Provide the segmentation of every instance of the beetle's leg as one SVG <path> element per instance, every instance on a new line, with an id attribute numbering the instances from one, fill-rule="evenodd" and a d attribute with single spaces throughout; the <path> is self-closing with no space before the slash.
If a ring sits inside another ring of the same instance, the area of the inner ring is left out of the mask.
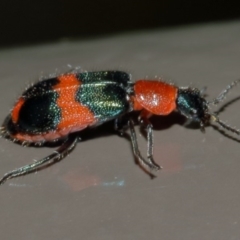
<path id="1" fill-rule="evenodd" d="M 125 132 L 128 128 L 128 120 L 129 119 L 120 117 L 116 119 L 115 118 L 114 124 L 114 128 L 118 133 L 121 136 L 123 136 Z"/>
<path id="2" fill-rule="evenodd" d="M 46 157 L 31 164 L 29 164 L 9 172 L 4 175 L 0 180 L 0 185 L 4 183 L 7 179 L 13 178 L 18 176 L 27 174 L 39 169 L 45 165 L 51 164 L 61 160 L 70 152 L 74 149 L 79 138 L 79 137 L 73 134 L 67 138 L 59 148 L 50 155 Z"/>
<path id="3" fill-rule="evenodd" d="M 151 123 L 148 118 L 143 115 L 141 116 L 140 117 L 140 125 L 146 129 L 147 131 L 147 159 L 152 167 L 151 168 L 155 170 L 158 170 L 163 168 L 156 163 L 155 162 L 153 156 L 153 127 Z"/>
<path id="4" fill-rule="evenodd" d="M 148 166 L 150 169 L 159 170 L 160 168 L 157 164 L 152 161 L 152 159 L 148 157 L 147 160 L 143 158 L 139 150 L 138 144 L 137 141 L 136 133 L 134 128 L 134 124 L 132 120 L 131 119 L 128 121 L 128 125 L 130 129 L 131 142 L 132 144 L 133 152 L 134 154 L 141 164 Z M 151 141 L 147 141 L 150 143 L 147 145 L 152 146 L 152 135 L 149 138 Z M 151 146 L 148 150 L 150 157 L 152 151 L 150 150 Z M 150 133 L 149 135 L 151 135 L 151 132 Z"/>

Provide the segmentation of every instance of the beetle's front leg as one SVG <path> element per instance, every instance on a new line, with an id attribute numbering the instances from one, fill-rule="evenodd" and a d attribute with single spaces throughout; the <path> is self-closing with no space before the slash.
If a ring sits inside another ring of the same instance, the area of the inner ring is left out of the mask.
<path id="1" fill-rule="evenodd" d="M 143 166 L 147 166 L 152 170 L 159 170 L 161 167 L 153 161 L 152 154 L 152 149 L 151 151 L 152 143 L 152 136 L 150 136 L 148 142 L 149 142 L 148 145 L 150 148 L 148 147 L 148 155 L 147 159 L 143 158 L 139 150 L 136 134 L 134 127 L 134 124 L 132 120 L 130 119 L 128 122 L 128 124 L 130 131 L 131 140 L 133 152 L 137 159 L 138 159 L 139 163 L 143 165 Z M 149 135 L 151 135 L 151 131 L 150 130 Z"/>
<path id="2" fill-rule="evenodd" d="M 157 164 L 154 160 L 153 155 L 153 127 L 151 123 L 148 118 L 150 117 L 148 113 L 144 111 L 143 111 L 139 117 L 140 126 L 146 130 L 147 132 L 147 159 L 151 167 L 151 169 L 158 170 L 162 168 L 162 167 Z"/>

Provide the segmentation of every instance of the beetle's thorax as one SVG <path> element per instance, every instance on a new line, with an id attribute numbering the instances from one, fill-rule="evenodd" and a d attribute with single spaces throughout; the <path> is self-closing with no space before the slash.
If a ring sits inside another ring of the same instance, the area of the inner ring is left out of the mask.
<path id="1" fill-rule="evenodd" d="M 134 91 L 133 100 L 133 110 L 140 110 L 144 109 L 153 114 L 158 115 L 167 115 L 176 109 L 176 102 L 178 89 L 176 86 L 168 84 L 164 82 L 155 80 L 139 80 L 137 81 L 136 81 L 133 87 L 133 93 Z"/>

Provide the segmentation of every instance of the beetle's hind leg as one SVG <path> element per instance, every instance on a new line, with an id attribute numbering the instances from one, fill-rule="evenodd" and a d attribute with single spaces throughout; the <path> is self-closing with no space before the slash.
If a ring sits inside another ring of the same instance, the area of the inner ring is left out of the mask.
<path id="1" fill-rule="evenodd" d="M 76 145 L 79 138 L 79 137 L 74 134 L 70 135 L 69 136 L 58 149 L 48 156 L 35 162 L 31 164 L 29 164 L 14 170 L 7 173 L 0 179 L 0 185 L 4 183 L 8 179 L 27 174 L 37 170 L 44 166 L 46 166 L 50 164 L 52 164 L 63 159 L 67 154 L 73 150 Z"/>

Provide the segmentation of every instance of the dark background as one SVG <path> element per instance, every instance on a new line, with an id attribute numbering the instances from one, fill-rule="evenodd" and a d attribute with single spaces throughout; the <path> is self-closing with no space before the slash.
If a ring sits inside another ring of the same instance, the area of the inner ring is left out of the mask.
<path id="1" fill-rule="evenodd" d="M 7 46 L 37 43 L 56 40 L 77 38 L 78 39 L 112 34 L 122 32 L 145 29 L 161 28 L 165 27 L 204 22 L 236 19 L 240 17 L 240 13 L 237 1 L 205 1 L 174 0 L 162 1 L 153 1 L 105 0 L 98 1 L 94 0 L 85 1 L 69 0 L 43 0 L 39 1 L 27 0 L 23 1 L 17 0 L 10 0 L 6 1 L 1 1 L 0 6 L 1 11 L 0 18 L 0 26 L 1 32 L 0 43 L 0 47 Z"/>

